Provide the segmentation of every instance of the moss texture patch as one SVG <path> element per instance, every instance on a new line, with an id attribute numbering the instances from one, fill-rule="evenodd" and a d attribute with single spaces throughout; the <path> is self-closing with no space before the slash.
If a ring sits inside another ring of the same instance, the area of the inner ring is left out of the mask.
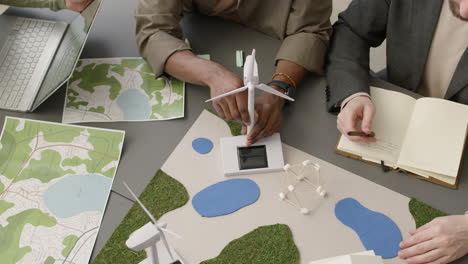
<path id="1" fill-rule="evenodd" d="M 240 122 L 234 121 L 225 121 L 229 127 L 231 132 L 232 136 L 238 136 L 242 135 L 241 130 L 242 132 L 242 124 Z"/>
<path id="2" fill-rule="evenodd" d="M 445 216 L 449 215 L 440 210 L 434 208 L 416 199 L 412 198 L 409 203 L 409 209 L 415 221 L 416 225 L 417 229 L 418 228 L 430 222 L 434 219 L 438 217 Z"/>
<path id="3" fill-rule="evenodd" d="M 125 243 L 130 234 L 150 221 L 150 220 L 137 203 L 135 203 L 120 224 L 116 229 L 104 247 L 92 263 L 97 264 L 122 263 L 138 263 L 147 257 L 145 251 L 135 252 L 127 248 Z M 172 178 L 161 170 L 158 170 L 155 176 L 143 191 L 139 198 L 156 218 L 159 218 L 166 213 L 181 207 L 189 201 L 189 196 L 184 186 L 179 182 Z"/>
<path id="4" fill-rule="evenodd" d="M 242 125 L 241 123 L 236 121 L 232 121 L 224 120 L 225 122 L 228 126 L 231 132 L 231 135 L 234 136 L 238 136 L 242 135 L 241 130 L 242 132 Z M 209 112 L 219 117 L 219 116 L 217 113 L 210 109 L 207 109 Z"/>
<path id="5" fill-rule="evenodd" d="M 201 262 L 201 264 L 287 264 L 296 264 L 300 263 L 300 253 L 294 242 L 291 230 L 287 225 L 281 224 L 275 224 L 277 225 L 263 226 L 258 228 L 240 238 L 232 241 L 223 249 L 218 257 Z"/>

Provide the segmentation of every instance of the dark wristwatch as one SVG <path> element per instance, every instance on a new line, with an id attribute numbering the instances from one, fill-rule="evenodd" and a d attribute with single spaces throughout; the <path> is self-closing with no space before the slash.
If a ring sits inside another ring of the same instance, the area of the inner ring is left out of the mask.
<path id="1" fill-rule="evenodd" d="M 295 93 L 295 89 L 294 86 L 286 82 L 281 81 L 277 80 L 273 80 L 268 83 L 269 86 L 276 86 L 280 88 L 284 91 L 285 95 L 290 96 L 288 97 L 294 98 Z M 289 102 L 289 100 L 285 100 L 288 102 Z"/>

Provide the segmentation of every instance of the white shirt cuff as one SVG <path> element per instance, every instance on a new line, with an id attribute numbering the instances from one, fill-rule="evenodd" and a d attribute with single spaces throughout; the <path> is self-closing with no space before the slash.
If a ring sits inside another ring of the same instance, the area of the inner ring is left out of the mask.
<path id="1" fill-rule="evenodd" d="M 341 111 L 347 103 L 356 97 L 363 96 L 369 97 L 370 99 L 370 95 L 367 93 L 363 92 L 360 92 L 356 93 L 348 97 L 341 102 Z"/>

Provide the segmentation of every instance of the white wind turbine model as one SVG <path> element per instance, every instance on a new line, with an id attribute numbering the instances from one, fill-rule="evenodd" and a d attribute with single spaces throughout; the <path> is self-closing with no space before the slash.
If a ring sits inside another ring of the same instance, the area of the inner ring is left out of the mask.
<path id="1" fill-rule="evenodd" d="M 254 126 L 256 122 L 255 117 L 255 88 L 275 95 L 294 102 L 294 99 L 280 92 L 265 84 L 259 84 L 259 80 L 258 67 L 255 56 L 256 51 L 253 48 L 252 55 L 247 56 L 244 67 L 244 86 L 221 95 L 212 98 L 206 101 L 207 102 L 213 101 L 227 96 L 242 92 L 248 90 L 248 109 L 249 115 L 251 122 L 248 127 L 247 134 L 251 131 Z"/>
<path id="2" fill-rule="evenodd" d="M 224 166 L 224 174 L 228 176 L 235 175 L 279 171 L 283 169 L 284 164 L 280 134 L 276 133 L 270 137 L 264 138 L 251 146 L 246 146 L 246 136 L 239 136 L 235 137 L 221 138 L 221 148 Z M 248 90 L 248 110 L 251 123 L 247 128 L 247 136 L 256 124 L 255 115 L 255 88 L 291 101 L 295 100 L 265 84 L 259 84 L 258 66 L 255 57 L 255 48 L 251 55 L 247 56 L 244 68 L 244 86 L 224 94 L 211 98 L 205 102 L 208 102 Z"/>
<path id="3" fill-rule="evenodd" d="M 147 258 L 138 264 L 185 264 L 177 254 L 174 249 L 170 247 L 165 235 L 167 233 L 177 238 L 181 238 L 180 236 L 171 231 L 166 229 L 167 224 L 163 223 L 159 223 L 133 192 L 125 182 L 123 182 L 124 185 L 151 220 L 151 221 L 132 233 L 126 243 L 127 247 L 135 251 L 145 250 L 147 254 Z M 164 250 L 158 250 L 158 244 L 162 239 Z"/>

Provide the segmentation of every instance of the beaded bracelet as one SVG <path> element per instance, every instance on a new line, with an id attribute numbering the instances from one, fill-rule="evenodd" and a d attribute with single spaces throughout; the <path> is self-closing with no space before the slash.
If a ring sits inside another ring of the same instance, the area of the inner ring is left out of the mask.
<path id="1" fill-rule="evenodd" d="M 275 73 L 272 77 L 273 80 L 276 76 L 282 76 L 289 80 L 289 82 L 293 85 L 294 89 L 298 89 L 297 88 L 295 81 L 287 74 L 280 72 L 279 73 Z"/>

